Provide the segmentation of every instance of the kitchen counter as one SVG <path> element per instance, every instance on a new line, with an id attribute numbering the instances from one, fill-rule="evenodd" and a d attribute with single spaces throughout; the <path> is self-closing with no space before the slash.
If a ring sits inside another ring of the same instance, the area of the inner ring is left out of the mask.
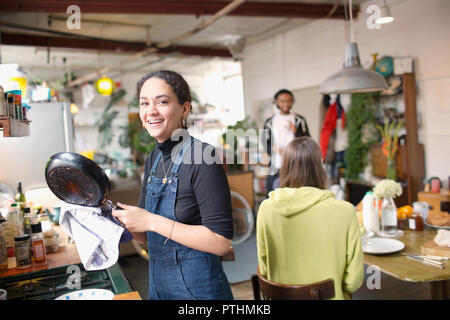
<path id="1" fill-rule="evenodd" d="M 58 232 L 60 241 L 58 251 L 54 253 L 47 253 L 47 265 L 41 266 L 32 265 L 33 267 L 26 269 L 20 269 L 12 268 L 1 274 L 0 275 L 0 287 L 4 286 L 6 288 L 5 284 L 15 280 L 16 285 L 12 285 L 11 288 L 17 286 L 17 283 L 26 279 L 32 281 L 36 288 L 34 292 L 41 292 L 41 286 L 38 285 L 43 282 L 44 277 L 54 274 L 66 274 L 65 267 L 71 265 L 77 265 L 83 270 L 75 243 L 69 243 L 67 235 L 61 226 L 54 226 L 55 231 Z M 89 286 L 83 288 L 102 288 L 109 289 L 115 293 L 114 300 L 142 300 L 138 292 L 132 290 L 118 263 L 111 267 L 102 271 L 92 271 L 87 273 L 91 274 L 85 282 L 86 286 L 90 280 Z M 43 296 L 44 299 L 52 299 L 58 295 L 56 294 Z M 105 284 L 105 279 L 109 279 L 106 287 L 99 286 Z M 15 299 L 22 299 L 16 295 Z M 99 284 L 93 286 L 95 281 Z M 23 298 L 30 298 L 30 295 Z M 17 289 L 14 293 L 17 294 Z"/>
<path id="2" fill-rule="evenodd" d="M 48 269 L 69 265 L 81 263 L 75 243 L 69 243 L 67 235 L 61 226 L 53 226 L 54 230 L 59 233 L 59 247 L 57 252 L 47 254 L 47 265 L 40 266 L 34 265 L 30 268 L 24 269 L 19 269 L 13 268 L 9 269 L 4 273 L 0 274 L 0 277 L 4 277 L 8 276 Z"/>
<path id="3" fill-rule="evenodd" d="M 123 293 L 125 294 L 119 294 L 114 296 L 113 300 L 143 300 L 137 291 L 132 291 L 134 292 Z"/>

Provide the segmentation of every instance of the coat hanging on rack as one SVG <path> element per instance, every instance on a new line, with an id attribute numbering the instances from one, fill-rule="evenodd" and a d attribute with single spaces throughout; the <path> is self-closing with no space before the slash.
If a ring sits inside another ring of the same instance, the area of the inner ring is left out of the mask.
<path id="1" fill-rule="evenodd" d="M 321 132 L 320 139 L 320 143 L 322 154 L 322 159 L 325 159 L 330 148 L 329 147 L 330 139 L 334 132 L 336 128 L 337 120 L 341 119 L 342 130 L 345 126 L 345 113 L 343 108 L 340 102 L 340 97 L 338 94 L 334 102 L 330 106 L 330 99 L 331 99 L 329 95 L 325 95 L 323 101 L 325 108 L 329 108 L 326 113 Z M 334 147 L 330 149 L 334 152 Z"/>

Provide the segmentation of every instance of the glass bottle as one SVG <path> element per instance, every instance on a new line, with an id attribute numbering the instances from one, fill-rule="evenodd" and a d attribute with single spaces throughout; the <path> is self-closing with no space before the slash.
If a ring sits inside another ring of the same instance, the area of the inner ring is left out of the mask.
<path id="1" fill-rule="evenodd" d="M 28 234 L 30 238 L 30 247 L 31 255 L 33 254 L 31 242 L 32 232 L 31 228 L 32 222 L 31 211 L 29 207 L 25 207 L 27 208 L 24 208 L 24 217 L 22 226 L 23 230 L 23 234 Z"/>
<path id="2" fill-rule="evenodd" d="M 22 233 L 22 222 L 20 218 L 19 213 L 17 209 L 17 203 L 12 203 L 11 206 L 11 210 L 8 211 L 7 216 L 7 222 L 16 229 L 15 235 L 14 236 L 18 235 Z"/>
<path id="3" fill-rule="evenodd" d="M 397 209 L 394 201 L 392 197 L 387 197 L 383 199 L 381 206 L 381 232 L 387 235 L 393 235 L 397 234 Z"/>
<path id="4" fill-rule="evenodd" d="M 22 186 L 21 182 L 18 183 L 17 192 L 14 198 L 16 202 L 20 209 L 21 209 L 25 208 L 26 204 L 26 200 L 25 196 L 22 191 Z"/>
<path id="5" fill-rule="evenodd" d="M 43 265 L 47 264 L 47 257 L 46 253 L 44 240 L 44 236 L 42 232 L 42 227 L 40 221 L 39 223 L 33 224 L 31 225 L 32 233 L 32 244 L 34 260 L 37 265 Z"/>
<path id="6" fill-rule="evenodd" d="M 1 223 L 0 224 L 0 274 L 8 270 L 8 258 L 6 246 L 6 242 L 4 237 L 3 236 L 3 227 Z"/>
<path id="7" fill-rule="evenodd" d="M 29 206 L 28 208 L 27 206 L 24 210 L 23 228 L 23 233 L 26 234 L 30 234 L 31 237 L 31 223 L 32 225 L 31 218 L 31 214 Z"/>
<path id="8" fill-rule="evenodd" d="M 10 225 L 9 227 L 8 223 L 5 218 L 3 218 L 0 213 L 0 224 L 2 228 L 2 235 L 5 242 L 6 251 L 7 253 L 7 257 L 8 269 L 15 268 L 16 266 L 15 252 L 14 239 L 14 234 L 13 230 L 14 230 Z"/>
<path id="9" fill-rule="evenodd" d="M 9 252 L 12 250 L 12 252 L 14 252 L 13 247 L 14 249 L 14 238 L 16 235 L 16 229 L 12 223 L 8 222 L 3 222 L 2 225 L 3 229 L 2 232 L 6 247 Z"/>
<path id="10" fill-rule="evenodd" d="M 397 176 L 396 169 L 396 163 L 394 158 L 388 158 L 387 161 L 386 177 L 387 179 L 396 180 Z"/>

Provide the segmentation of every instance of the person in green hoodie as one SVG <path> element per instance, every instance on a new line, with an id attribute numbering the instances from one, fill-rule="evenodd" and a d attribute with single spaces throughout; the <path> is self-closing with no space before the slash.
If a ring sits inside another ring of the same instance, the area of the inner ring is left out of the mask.
<path id="1" fill-rule="evenodd" d="M 326 190 L 326 174 L 322 164 L 320 146 L 310 137 L 300 137 L 291 141 L 285 149 L 280 172 L 280 187 L 269 193 L 269 198 L 263 201 L 259 209 L 257 219 L 257 235 L 258 267 L 261 275 L 271 281 L 286 284 L 307 284 L 333 278 L 335 287 L 335 299 L 350 299 L 350 294 L 361 287 L 364 277 L 363 255 L 358 222 L 353 205 L 345 201 L 335 199 L 333 191 Z"/>

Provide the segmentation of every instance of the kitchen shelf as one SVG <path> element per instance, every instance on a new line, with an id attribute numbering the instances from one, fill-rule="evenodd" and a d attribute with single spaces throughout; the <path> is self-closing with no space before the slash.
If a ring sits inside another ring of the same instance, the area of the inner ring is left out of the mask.
<path id="1" fill-rule="evenodd" d="M 18 137 L 29 136 L 29 120 L 26 120 L 22 122 L 8 116 L 0 116 L 0 126 L 3 130 L 3 137 Z"/>

